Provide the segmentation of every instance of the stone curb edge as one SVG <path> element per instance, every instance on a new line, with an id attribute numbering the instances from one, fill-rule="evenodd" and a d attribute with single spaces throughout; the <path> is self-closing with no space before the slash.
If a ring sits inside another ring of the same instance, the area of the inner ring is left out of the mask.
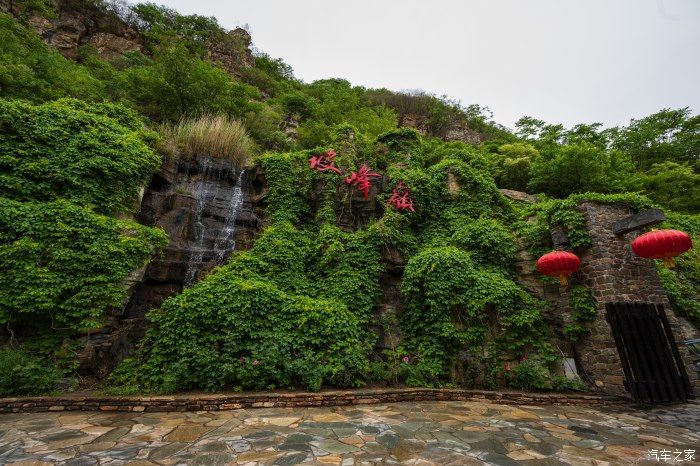
<path id="1" fill-rule="evenodd" d="M 631 399 L 597 394 L 500 392 L 455 389 L 376 389 L 319 392 L 263 393 L 205 394 L 138 397 L 80 396 L 36 397 L 0 398 L 0 413 L 79 411 L 156 412 L 213 411 L 252 408 L 342 406 L 415 401 L 477 401 L 516 405 L 547 405 L 618 406 L 631 404 Z"/>

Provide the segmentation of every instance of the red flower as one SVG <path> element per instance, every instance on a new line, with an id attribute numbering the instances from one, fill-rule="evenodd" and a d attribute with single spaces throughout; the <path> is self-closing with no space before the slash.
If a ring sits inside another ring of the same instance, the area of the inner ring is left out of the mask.
<path id="1" fill-rule="evenodd" d="M 525 354 L 524 354 L 519 357 L 519 362 L 523 362 L 527 360 L 528 358 L 529 357 Z"/>
<path id="2" fill-rule="evenodd" d="M 508 372 L 512 369 L 511 368 L 509 363 L 505 363 L 504 367 L 504 371 L 507 372 Z"/>
<path id="3" fill-rule="evenodd" d="M 256 359 L 255 358 L 252 362 L 252 365 L 255 366 L 259 365 L 259 361 Z"/>
<path id="4" fill-rule="evenodd" d="M 330 170 L 338 174 L 341 174 L 340 170 L 334 165 L 333 159 L 337 154 L 332 150 L 328 150 L 327 152 L 319 154 L 312 155 L 309 160 L 310 168 L 321 172 Z"/>
<path id="5" fill-rule="evenodd" d="M 407 356 L 404 356 L 402 359 L 402 361 L 406 364 L 408 364 L 410 360 L 411 359 Z"/>
<path id="6" fill-rule="evenodd" d="M 356 172 L 352 172 L 349 176 L 344 179 L 345 183 L 357 187 L 360 192 L 362 192 L 364 198 L 368 198 L 371 185 L 370 177 L 381 177 L 382 175 L 370 171 L 370 170 L 366 165 L 362 165 L 362 167 Z"/>

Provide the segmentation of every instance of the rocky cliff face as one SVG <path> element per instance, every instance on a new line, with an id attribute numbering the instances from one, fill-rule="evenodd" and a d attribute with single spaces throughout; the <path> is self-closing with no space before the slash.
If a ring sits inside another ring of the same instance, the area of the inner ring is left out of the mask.
<path id="1" fill-rule="evenodd" d="M 144 52 L 144 40 L 137 28 L 131 26 L 121 18 L 125 16 L 114 9 L 90 3 L 71 0 L 54 0 L 53 4 L 57 13 L 55 18 L 48 19 L 40 14 L 25 11 L 20 3 L 12 0 L 0 0 L 0 9 L 21 19 L 50 45 L 57 49 L 65 57 L 73 59 L 77 58 L 79 46 L 92 45 L 103 59 L 111 60 L 127 52 L 138 51 Z M 241 70 L 254 66 L 254 57 L 251 50 L 251 36 L 245 29 L 238 28 L 218 37 L 210 39 L 206 44 L 207 58 L 218 63 L 231 74 L 239 74 Z"/>
<path id="2" fill-rule="evenodd" d="M 473 145 L 477 145 L 485 141 L 484 135 L 469 127 L 467 123 L 463 121 L 454 120 L 447 124 L 439 134 L 434 134 L 434 136 L 438 136 L 447 141 L 461 141 Z M 398 125 L 402 127 L 412 128 L 418 131 L 422 135 L 430 134 L 430 130 L 428 124 L 428 118 L 426 115 L 414 114 L 403 114 L 398 116 Z"/>
<path id="3" fill-rule="evenodd" d="M 223 264 L 232 251 L 250 248 L 262 225 L 261 214 L 261 202 L 264 198 L 262 174 L 256 169 L 240 169 L 227 160 L 201 156 L 191 160 L 176 158 L 165 162 L 145 192 L 136 220 L 144 224 L 163 228 L 169 234 L 170 242 L 161 256 L 157 258 L 143 271 L 141 277 L 135 276 L 129 299 L 124 308 L 113 311 L 104 327 L 84 338 L 86 346 L 81 358 L 81 370 L 100 376 L 106 375 L 115 365 L 132 352 L 145 330 L 147 312 L 162 303 L 166 298 L 181 292 L 183 288 L 196 282 L 215 266 Z"/>

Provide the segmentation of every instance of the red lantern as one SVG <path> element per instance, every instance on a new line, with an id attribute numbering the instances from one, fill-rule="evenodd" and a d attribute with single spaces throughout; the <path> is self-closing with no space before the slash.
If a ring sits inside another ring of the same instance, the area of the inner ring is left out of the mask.
<path id="1" fill-rule="evenodd" d="M 561 285 L 564 286 L 568 285 L 567 277 L 577 271 L 580 265 L 580 259 L 573 253 L 565 251 L 552 251 L 539 258 L 537 262 L 537 268 L 539 272 L 545 275 L 558 277 Z"/>
<path id="2" fill-rule="evenodd" d="M 674 257 L 679 255 L 687 251 L 692 248 L 692 239 L 687 233 L 677 230 L 668 229 L 664 230 L 654 230 L 639 236 L 631 243 L 632 251 L 638 256 L 649 259 L 662 259 L 667 268 L 675 267 L 675 262 Z"/>

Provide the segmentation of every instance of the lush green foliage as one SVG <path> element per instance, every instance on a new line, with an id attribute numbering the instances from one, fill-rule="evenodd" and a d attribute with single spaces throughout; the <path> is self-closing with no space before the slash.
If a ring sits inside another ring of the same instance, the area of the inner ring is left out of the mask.
<path id="1" fill-rule="evenodd" d="M 650 169 L 645 173 L 643 179 L 644 189 L 654 201 L 674 211 L 700 213 L 700 174 L 687 165 L 681 165 L 675 162 L 665 162 L 652 165 Z"/>
<path id="2" fill-rule="evenodd" d="M 514 215 L 489 176 L 485 159 L 467 145 L 422 143 L 414 134 L 384 134 L 373 148 L 351 127 L 335 130 L 339 167 L 350 171 L 369 158 L 388 163 L 405 149 L 414 155 L 407 164 L 389 166 L 390 182 L 406 181 L 415 195 L 416 214 L 400 214 L 388 208 L 378 220 L 352 233 L 341 232 L 335 224 L 344 210 L 353 208 L 342 194 L 346 188 L 337 175 L 308 170 L 309 152 L 267 153 L 258 159 L 265 172 L 269 192 L 267 214 L 270 224 L 248 252 L 235 253 L 228 264 L 149 315 L 151 323 L 138 360 L 121 368 L 114 378 L 157 391 L 203 388 L 211 390 L 229 386 L 251 389 L 300 386 L 317 390 L 324 384 L 352 387 L 376 378 L 413 385 L 442 385 L 456 382 L 450 371 L 459 364 L 461 371 L 490 372 L 492 365 L 526 352 L 552 359 L 539 312 L 541 304 L 514 282 L 510 266 L 515 253 L 514 236 L 503 224 Z M 402 290 L 406 307 L 399 319 L 404 339 L 401 347 L 394 348 L 383 363 L 369 361 L 374 335 L 370 326 L 371 312 L 380 299 L 381 247 L 399 249 L 407 259 Z M 478 361 L 459 362 L 458 354 L 465 351 Z M 426 168 L 425 160 L 438 160 Z M 458 187 L 450 192 L 450 183 Z"/>
<path id="3" fill-rule="evenodd" d="M 12 97 L 23 98 L 35 101 L 43 101 L 55 98 L 69 96 L 93 100 L 104 94 L 104 85 L 85 69 L 65 59 L 56 51 L 48 47 L 39 37 L 5 13 L 0 11 L 0 43 L 4 44 L 0 50 L 0 97 Z"/>
<path id="4" fill-rule="evenodd" d="M 151 323 L 141 351 L 140 363 L 135 370 L 127 364 L 114 377 L 125 377 L 134 373 L 133 382 L 152 390 L 169 392 L 189 388 L 218 389 L 227 385 L 248 389 L 303 387 L 317 391 L 323 383 L 338 386 L 356 386 L 365 380 L 369 369 L 368 360 L 374 337 L 369 330 L 370 311 L 379 298 L 379 275 L 382 269 L 379 260 L 379 235 L 375 227 L 346 234 L 333 224 L 321 220 L 315 227 L 301 228 L 310 209 L 304 195 L 315 181 L 327 182 L 332 187 L 336 180 L 308 171 L 308 153 L 266 154 L 260 160 L 270 187 L 268 214 L 271 223 L 249 251 L 236 253 L 227 265 L 217 270 L 197 285 L 170 299 L 159 309 L 148 314 Z"/>
<path id="5" fill-rule="evenodd" d="M 569 288 L 568 293 L 568 300 L 571 311 L 572 322 L 564 326 L 563 333 L 574 341 L 589 333 L 589 329 L 587 328 L 586 324 L 595 320 L 597 313 L 594 301 L 587 287 L 583 285 L 574 285 Z"/>
<path id="6" fill-rule="evenodd" d="M 123 281 L 130 273 L 146 264 L 156 247 L 164 246 L 165 236 L 162 231 L 145 227 L 133 221 L 122 221 L 97 214 L 89 208 L 73 204 L 66 200 L 46 202 L 19 202 L 0 197 L 0 273 L 4 278 L 0 284 L 0 323 L 18 328 L 39 330 L 47 328 L 70 330 L 86 330 L 99 326 L 105 309 L 119 306 L 125 295 Z"/>
<path id="7" fill-rule="evenodd" d="M 87 104 L 73 100 L 61 100 L 36 106 L 18 101 L 0 101 L 0 196 L 20 200 L 50 201 L 57 199 L 66 199 L 76 204 L 93 207 L 97 212 L 112 214 L 116 209 L 129 210 L 138 194 L 138 189 L 144 185 L 160 164 L 160 157 L 146 145 L 143 138 L 153 136 L 143 130 L 141 121 L 124 108 L 107 104 Z"/>
<path id="8" fill-rule="evenodd" d="M 633 120 L 628 127 L 603 129 L 601 124 L 579 124 L 568 130 L 561 125 L 549 124 L 527 116 L 517 122 L 519 136 L 534 146 L 538 152 L 522 156 L 509 156 L 499 164 L 496 173 L 502 186 L 516 189 L 525 186 L 532 192 L 542 192 L 552 196 L 562 197 L 582 192 L 615 193 L 642 191 L 666 208 L 691 213 L 700 213 L 700 206 L 697 201 L 700 190 L 699 162 L 700 158 L 700 116 L 692 116 L 688 108 L 675 110 L 666 109 L 639 120 Z M 505 169 L 506 162 L 527 170 L 517 179 L 509 178 Z M 505 145 L 502 151 L 512 151 L 512 145 Z"/>
<path id="9" fill-rule="evenodd" d="M 669 214 L 664 226 L 685 231 L 692 236 L 694 248 L 682 255 L 676 258 L 676 267 L 672 269 L 663 268 L 661 263 L 657 263 L 657 267 L 661 281 L 669 297 L 672 306 L 677 313 L 688 318 L 696 327 L 700 328 L 700 246 L 700 215 L 673 214 Z"/>
<path id="10" fill-rule="evenodd" d="M 162 231 L 144 227 L 133 221 L 118 220 L 110 216 L 118 209 L 127 210 L 133 205 L 137 192 L 159 165 L 159 158 L 147 145 L 154 135 L 143 130 L 141 121 L 125 108 L 108 104 L 88 105 L 77 101 L 62 100 L 37 106 L 15 101 L 0 101 L 0 163 L 2 167 L 0 195 L 0 269 L 3 279 L 0 285 L 0 322 L 21 333 L 52 329 L 62 333 L 93 328 L 100 323 L 105 309 L 120 305 L 125 295 L 124 280 L 130 273 L 146 264 L 153 252 L 164 245 L 166 238 Z"/>
<path id="11" fill-rule="evenodd" d="M 54 390 L 61 375 L 60 371 L 46 361 L 30 355 L 25 352 L 13 350 L 9 348 L 0 348 L 0 396 L 21 395 L 37 395 L 46 393 Z"/>

